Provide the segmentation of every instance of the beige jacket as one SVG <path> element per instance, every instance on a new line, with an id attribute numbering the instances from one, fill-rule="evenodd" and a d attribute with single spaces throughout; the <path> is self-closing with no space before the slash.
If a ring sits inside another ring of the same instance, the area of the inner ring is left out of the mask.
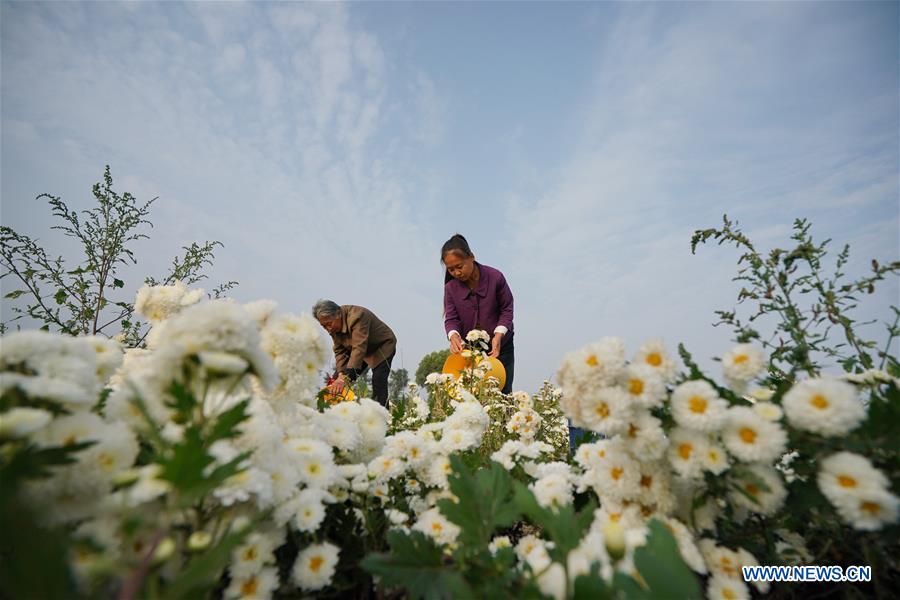
<path id="1" fill-rule="evenodd" d="M 360 370 L 365 362 L 371 369 L 394 354 L 396 349 L 396 338 L 392 330 L 368 309 L 353 305 L 341 305 L 342 331 L 331 335 L 336 362 L 336 370 L 339 374 L 348 368 Z"/>

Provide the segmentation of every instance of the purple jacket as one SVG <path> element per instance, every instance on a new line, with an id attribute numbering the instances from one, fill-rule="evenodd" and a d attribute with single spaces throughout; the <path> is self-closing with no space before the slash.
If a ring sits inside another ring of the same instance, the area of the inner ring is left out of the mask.
<path id="1" fill-rule="evenodd" d="M 466 334 L 472 329 L 483 329 L 491 336 L 498 326 L 506 327 L 507 331 L 503 338 L 503 345 L 512 340 L 513 328 L 513 296 L 504 276 L 499 270 L 476 262 L 480 272 L 479 283 L 473 291 L 467 285 L 454 278 L 445 284 L 444 299 L 445 330 L 448 335 L 454 329 L 465 339 Z"/>

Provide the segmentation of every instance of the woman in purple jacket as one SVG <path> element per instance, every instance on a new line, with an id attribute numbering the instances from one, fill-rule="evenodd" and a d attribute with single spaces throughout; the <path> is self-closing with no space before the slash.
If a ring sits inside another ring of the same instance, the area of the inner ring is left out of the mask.
<path id="1" fill-rule="evenodd" d="M 514 374 L 513 317 L 513 296 L 503 274 L 497 269 L 478 263 L 465 238 L 457 233 L 442 246 L 441 259 L 446 269 L 444 293 L 444 304 L 445 328 L 450 344 L 451 353 L 459 353 L 463 348 L 463 339 L 469 331 L 478 329 L 487 331 L 492 337 L 490 356 L 498 358 L 506 369 L 506 380 L 502 393 L 510 393 Z"/>

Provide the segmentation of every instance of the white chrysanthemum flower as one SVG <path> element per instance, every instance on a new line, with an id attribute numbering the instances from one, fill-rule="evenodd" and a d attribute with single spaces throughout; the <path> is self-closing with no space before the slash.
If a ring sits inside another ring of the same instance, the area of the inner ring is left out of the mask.
<path id="1" fill-rule="evenodd" d="M 438 544 L 443 545 L 455 542 L 460 531 L 459 527 L 448 520 L 443 516 L 437 508 L 432 508 L 419 515 L 417 522 L 411 528 L 414 530 L 420 531 L 432 539 Z"/>
<path id="2" fill-rule="evenodd" d="M 857 530 L 868 531 L 876 531 L 881 529 L 886 525 L 897 523 L 900 512 L 900 498 L 886 490 L 862 490 L 854 497 L 852 502 L 844 502 L 836 507 L 843 520 Z"/>
<path id="3" fill-rule="evenodd" d="M 722 432 L 722 439 L 729 452 L 738 459 L 745 462 L 772 462 L 785 453 L 787 442 L 787 436 L 785 432 L 778 424 L 764 419 L 755 413 L 750 407 L 736 406 L 728 409 L 728 417 L 727 422 Z"/>
<path id="4" fill-rule="evenodd" d="M 51 413 L 45 410 L 41 409 L 26 407 L 17 407 L 0 414 L 0 439 L 17 439 L 26 437 L 42 429 L 51 421 L 52 417 Z"/>
<path id="5" fill-rule="evenodd" d="M 497 536 L 492 539 L 489 545 L 489 549 L 492 554 L 496 554 L 498 550 L 505 548 L 512 548 L 511 539 L 507 536 Z"/>
<path id="6" fill-rule="evenodd" d="M 717 475 L 728 469 L 729 465 L 727 455 L 723 447 L 716 442 L 711 440 L 708 445 L 703 456 L 703 469 Z"/>
<path id="7" fill-rule="evenodd" d="M 281 544 L 281 540 L 273 534 L 257 531 L 248 535 L 244 542 L 232 551 L 232 558 L 229 570 L 233 577 L 246 577 L 260 572 L 264 566 L 275 563 L 274 551 Z"/>
<path id="8" fill-rule="evenodd" d="M 540 478 L 529 486 L 539 504 L 544 507 L 555 508 L 571 503 L 573 495 L 571 485 L 568 478 L 561 474 L 550 474 Z"/>
<path id="9" fill-rule="evenodd" d="M 625 452 L 611 449 L 595 468 L 585 473 L 585 481 L 589 483 L 601 498 L 610 498 L 618 500 L 635 498 L 639 493 L 640 475 L 639 463 Z"/>
<path id="10" fill-rule="evenodd" d="M 601 387 L 593 390 L 581 398 L 581 416 L 587 427 L 593 431 L 607 435 L 613 435 L 627 431 L 628 424 L 633 415 L 633 410 L 626 392 L 617 387 Z"/>
<path id="11" fill-rule="evenodd" d="M 782 409 L 778 406 L 770 402 L 762 401 L 758 401 L 751 407 L 756 414 L 769 421 L 779 421 L 783 415 Z"/>
<path id="12" fill-rule="evenodd" d="M 727 352 L 722 358 L 723 373 L 726 381 L 731 388 L 739 392 L 744 390 L 748 382 L 762 373 L 766 367 L 766 356 L 761 348 L 752 344 L 744 343 L 736 346 Z"/>
<path id="13" fill-rule="evenodd" d="M 643 506 L 655 506 L 664 513 L 675 503 L 670 488 L 670 471 L 663 464 L 655 462 L 640 462 L 639 467 L 639 491 L 637 499 Z"/>
<path id="14" fill-rule="evenodd" d="M 567 393 L 569 390 L 580 391 L 597 387 L 610 386 L 615 384 L 625 363 L 625 344 L 621 338 L 605 337 L 597 342 L 570 353 L 565 357 L 557 377 L 560 384 Z"/>
<path id="15" fill-rule="evenodd" d="M 465 450 L 479 445 L 480 441 L 472 432 L 464 429 L 450 429 L 445 432 L 440 443 L 440 451 L 448 454 L 452 452 Z"/>
<path id="16" fill-rule="evenodd" d="M 726 578 L 741 578 L 742 574 L 741 570 L 742 562 L 738 553 L 728 548 L 716 544 L 714 540 L 708 538 L 704 538 L 699 541 L 698 545 L 703 555 L 710 573 L 714 576 L 718 576 Z"/>
<path id="17" fill-rule="evenodd" d="M 407 464 L 400 458 L 386 455 L 382 455 L 372 460 L 368 465 L 368 471 L 369 477 L 379 482 L 387 481 L 404 473 Z"/>
<path id="18" fill-rule="evenodd" d="M 189 290 L 183 282 L 177 279 L 173 285 L 165 286 L 154 286 L 144 285 L 139 289 L 135 300 L 134 309 L 136 313 L 145 317 L 152 323 L 158 323 L 176 314 L 186 307 L 195 304 L 201 300 L 205 291 L 201 289 Z"/>
<path id="19" fill-rule="evenodd" d="M 656 460 L 662 457 L 668 446 L 669 442 L 664 432 L 660 421 L 645 410 L 636 410 L 629 421 L 626 433 L 620 437 L 625 445 L 625 449 L 635 457 L 641 460 Z"/>
<path id="20" fill-rule="evenodd" d="M 665 347 L 664 341 L 660 337 L 646 341 L 637 351 L 631 364 L 646 365 L 656 370 L 663 381 L 668 382 L 672 381 L 677 371 L 677 364 L 669 355 Z"/>
<path id="21" fill-rule="evenodd" d="M 244 304 L 244 308 L 256 322 L 259 328 L 264 328 L 270 318 L 277 312 L 278 304 L 275 300 L 261 299 Z"/>
<path id="22" fill-rule="evenodd" d="M 117 341 L 101 336 L 95 335 L 75 338 L 90 347 L 95 353 L 97 364 L 96 376 L 101 383 L 106 383 L 121 365 L 123 361 L 124 355 L 122 347 Z"/>
<path id="23" fill-rule="evenodd" d="M 486 331 L 482 330 L 477 330 L 473 329 L 468 332 L 466 336 L 466 341 L 473 342 L 481 340 L 486 342 L 490 342 L 490 337 Z"/>
<path id="24" fill-rule="evenodd" d="M 40 398 L 69 405 L 72 410 L 84 410 L 95 403 L 104 383 L 98 376 L 109 367 L 101 363 L 91 341 L 86 338 L 77 338 L 41 331 L 21 331 L 4 336 L 0 345 L 0 371 L 12 369 L 18 372 L 0 372 L 0 391 L 5 391 L 15 386 L 23 390 L 29 397 Z M 18 373 L 23 367 L 29 374 Z"/>
<path id="25" fill-rule="evenodd" d="M 438 455 L 428 467 L 422 478 L 426 484 L 433 487 L 444 488 L 448 487 L 448 475 L 452 472 L 452 468 L 449 459 L 446 455 Z"/>
<path id="26" fill-rule="evenodd" d="M 876 469 L 866 457 L 850 452 L 838 452 L 821 461 L 819 474 L 817 479 L 820 490 L 835 505 L 841 504 L 848 497 L 866 490 L 885 490 L 889 488 L 889 483 L 886 477 L 880 470 Z"/>
<path id="27" fill-rule="evenodd" d="M 743 580 L 737 578 L 724 576 L 716 574 L 709 579 L 707 587 L 707 600 L 750 600 L 750 593 L 749 589 Z"/>
<path id="28" fill-rule="evenodd" d="M 867 458 L 850 452 L 840 452 L 823 460 L 817 481 L 822 492 L 837 509 L 843 519 L 857 529 L 866 530 L 878 530 L 886 523 L 893 523 L 897 520 L 898 499 L 889 492 L 889 481 L 883 473 L 871 465 Z"/>
<path id="29" fill-rule="evenodd" d="M 184 358 L 206 351 L 230 352 L 247 360 L 264 388 L 271 389 L 278 380 L 278 373 L 270 355 L 262 349 L 260 333 L 255 321 L 241 306 L 226 300 L 213 300 L 188 307 L 155 328 L 154 347 L 161 365 L 179 365 Z"/>
<path id="30" fill-rule="evenodd" d="M 673 417 L 679 425 L 691 429 L 707 432 L 717 431 L 725 421 L 727 407 L 727 403 L 719 397 L 714 387 L 705 380 L 692 380 L 680 384 L 674 391 L 671 398 L 671 406 Z"/>
<path id="31" fill-rule="evenodd" d="M 767 465 L 756 464 L 746 466 L 736 472 L 735 484 L 743 491 L 733 490 L 728 493 L 733 504 L 763 515 L 772 515 L 782 507 L 787 496 L 787 491 L 777 470 Z"/>
<path id="32" fill-rule="evenodd" d="M 535 572 L 541 571 L 549 566 L 551 562 L 547 548 L 548 543 L 541 539 L 533 535 L 526 535 L 521 538 L 515 547 L 516 553 L 520 560 L 528 563 Z"/>
<path id="33" fill-rule="evenodd" d="M 255 573 L 241 577 L 232 575 L 230 586 L 224 592 L 224 598 L 231 600 L 258 600 L 264 598 L 269 598 L 277 588 L 279 584 L 278 579 L 278 570 L 274 567 L 266 567 Z"/>
<path id="34" fill-rule="evenodd" d="M 338 547 L 328 542 L 324 543 L 311 545 L 300 552 L 297 557 L 292 570 L 293 581 L 302 589 L 308 591 L 320 590 L 330 584 L 335 572 L 338 561 L 340 551 Z"/>
<path id="35" fill-rule="evenodd" d="M 658 368 L 644 364 L 631 364 L 624 369 L 621 375 L 620 384 L 626 392 L 630 401 L 635 405 L 646 408 L 651 408 L 661 405 L 666 395 L 665 383 Z"/>
<path id="36" fill-rule="evenodd" d="M 847 382 L 835 379 L 822 379 L 804 380 L 794 385 L 783 397 L 782 404 L 788 420 L 796 428 L 828 436 L 842 435 L 856 428 L 866 417 L 866 408 L 859 399 L 856 388 Z"/>
<path id="37" fill-rule="evenodd" d="M 695 478 L 701 477 L 708 446 L 708 438 L 700 432 L 681 428 L 675 428 L 670 433 L 670 443 L 667 454 L 669 462 L 674 470 L 680 477 Z"/>
<path id="38" fill-rule="evenodd" d="M 246 502 L 255 496 L 260 507 L 266 507 L 271 504 L 273 496 L 272 483 L 270 475 L 264 471 L 255 467 L 250 467 L 230 477 L 213 491 L 213 496 L 225 507 L 238 503 Z"/>
<path id="39" fill-rule="evenodd" d="M 314 488 L 309 488 L 299 492 L 291 502 L 295 510 L 292 521 L 294 525 L 299 531 L 312 533 L 317 530 L 325 518 L 325 509 L 323 501 L 331 495 Z"/>

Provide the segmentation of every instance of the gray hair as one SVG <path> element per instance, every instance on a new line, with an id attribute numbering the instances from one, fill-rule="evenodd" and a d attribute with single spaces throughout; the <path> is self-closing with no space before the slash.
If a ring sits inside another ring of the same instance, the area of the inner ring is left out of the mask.
<path id="1" fill-rule="evenodd" d="M 321 317 L 332 318 L 340 312 L 340 306 L 331 300 L 324 299 L 320 299 L 313 305 L 312 312 L 314 318 L 318 319 Z"/>

